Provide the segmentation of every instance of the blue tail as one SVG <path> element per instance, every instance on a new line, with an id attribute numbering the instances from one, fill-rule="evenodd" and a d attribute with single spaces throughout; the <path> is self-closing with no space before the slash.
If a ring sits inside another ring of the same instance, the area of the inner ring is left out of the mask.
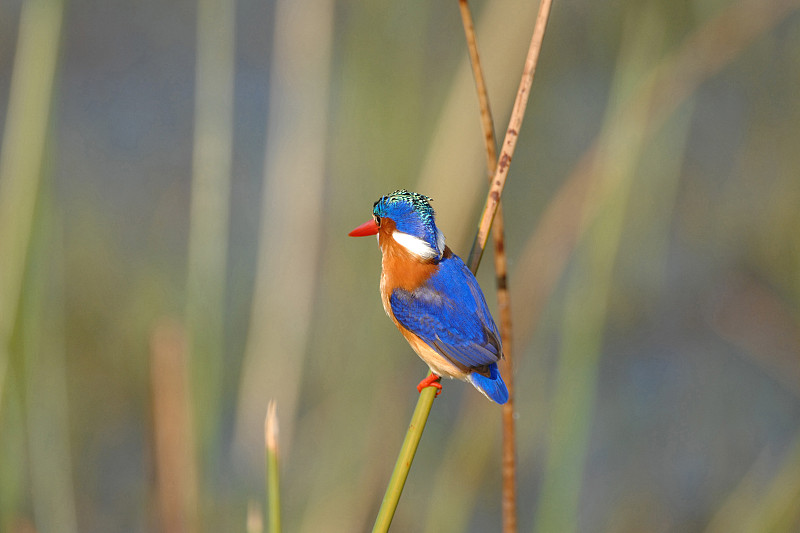
<path id="1" fill-rule="evenodd" d="M 475 372 L 468 375 L 467 380 L 488 398 L 499 404 L 504 404 L 508 401 L 509 395 L 507 388 L 500 375 L 496 363 L 493 363 L 489 366 L 490 376 L 486 377 Z"/>

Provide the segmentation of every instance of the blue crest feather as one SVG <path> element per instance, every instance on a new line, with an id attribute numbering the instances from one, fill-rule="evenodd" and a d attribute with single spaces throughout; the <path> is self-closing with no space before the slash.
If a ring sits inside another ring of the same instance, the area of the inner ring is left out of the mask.
<path id="1" fill-rule="evenodd" d="M 430 205 L 431 198 L 421 194 L 401 189 L 382 197 L 374 203 L 373 215 L 382 218 L 388 218 L 394 221 L 398 231 L 423 239 L 434 251 L 439 249 L 438 243 L 439 231 L 435 224 L 435 218 L 434 211 Z"/>

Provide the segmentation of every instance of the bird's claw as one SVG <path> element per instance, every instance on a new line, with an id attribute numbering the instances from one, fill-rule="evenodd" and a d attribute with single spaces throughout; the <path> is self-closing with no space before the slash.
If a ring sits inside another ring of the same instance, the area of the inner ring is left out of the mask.
<path id="1" fill-rule="evenodd" d="M 435 374 L 431 373 L 425 378 L 417 385 L 417 389 L 419 393 L 422 393 L 423 389 L 430 387 L 434 387 L 438 389 L 436 393 L 436 398 L 440 395 L 442 391 L 442 386 L 440 382 L 441 377 Z"/>

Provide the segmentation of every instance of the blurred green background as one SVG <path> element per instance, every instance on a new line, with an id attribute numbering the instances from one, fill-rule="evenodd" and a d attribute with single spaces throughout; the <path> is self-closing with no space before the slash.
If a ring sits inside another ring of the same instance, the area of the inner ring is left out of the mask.
<path id="1" fill-rule="evenodd" d="M 259 531 L 264 499 L 263 421 L 268 400 L 275 398 L 280 422 L 284 530 L 347 533 L 370 529 L 426 370 L 385 316 L 378 295 L 380 253 L 372 239 L 347 239 L 346 232 L 369 218 L 379 195 L 404 187 L 433 196 L 439 224 L 456 254 L 467 255 L 483 203 L 486 179 L 478 111 L 456 2 L 336 2 L 321 0 L 157 2 L 26 0 L 0 3 L 0 516 L 0 532 Z M 516 364 L 520 531 L 707 532 L 800 530 L 800 21 L 797 0 L 587 2 L 555 1 L 504 200 Z M 484 532 L 500 530 L 499 409 L 466 385 L 449 381 L 436 401 L 394 523 L 394 531 Z M 498 132 L 505 128 L 538 8 L 534 2 L 485 0 L 471 4 Z M 497 308 L 489 251 L 478 276 L 493 310 Z"/>

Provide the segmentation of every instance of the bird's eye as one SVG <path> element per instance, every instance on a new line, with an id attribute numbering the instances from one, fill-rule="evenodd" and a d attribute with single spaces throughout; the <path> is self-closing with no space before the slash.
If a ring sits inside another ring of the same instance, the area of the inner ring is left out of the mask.
<path id="1" fill-rule="evenodd" d="M 380 226 L 381 222 L 381 217 L 376 215 L 374 215 L 374 219 L 376 224 L 379 226 Z"/>

